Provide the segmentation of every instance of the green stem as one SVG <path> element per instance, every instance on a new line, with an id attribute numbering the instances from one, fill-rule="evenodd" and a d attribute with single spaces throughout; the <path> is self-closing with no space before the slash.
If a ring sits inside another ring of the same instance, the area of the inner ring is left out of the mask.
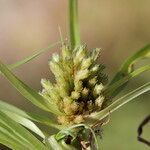
<path id="1" fill-rule="evenodd" d="M 78 1 L 76 0 L 69 0 L 69 20 L 70 34 L 70 38 L 71 48 L 75 48 L 76 46 L 80 45 L 80 34 L 79 30 L 78 15 Z"/>

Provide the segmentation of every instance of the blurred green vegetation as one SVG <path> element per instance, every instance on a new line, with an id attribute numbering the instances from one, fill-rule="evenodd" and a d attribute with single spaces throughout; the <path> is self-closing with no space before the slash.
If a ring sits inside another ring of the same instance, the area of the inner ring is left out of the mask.
<path id="1" fill-rule="evenodd" d="M 111 78 L 125 59 L 136 51 L 150 42 L 150 10 L 149 8 L 150 4 L 149 0 L 95 0 L 83 0 L 79 2 L 79 8 L 81 31 L 82 42 L 87 44 L 90 49 L 97 47 L 101 47 L 103 50 L 101 56 L 100 62 L 104 63 L 107 67 L 106 71 Z M 33 53 L 34 51 L 45 47 L 49 44 L 59 40 L 58 26 L 60 26 L 64 37 L 67 37 L 68 33 L 67 28 L 67 1 L 65 0 L 58 1 L 52 0 L 39 0 L 35 1 L 17 0 L 0 0 L 0 58 L 6 63 L 12 63 Z M 137 130 L 138 126 L 145 116 L 150 113 L 150 109 L 149 92 L 145 96 L 141 96 L 136 100 L 128 104 L 110 116 L 110 122 L 103 129 L 103 139 L 101 140 L 102 150 L 148 150 L 149 148 L 145 145 L 137 141 Z M 49 70 L 47 61 L 51 57 L 51 53 L 54 52 L 59 51 L 59 47 L 50 51 L 52 52 L 47 52 L 37 59 L 23 66 L 14 72 L 34 88 L 38 90 L 41 88 L 40 83 L 40 78 L 52 78 L 53 76 Z M 0 99 L 5 100 L 26 110 L 30 111 L 39 112 L 34 107 L 17 93 L 13 88 L 4 78 L 0 76 Z M 136 79 L 134 79 L 125 92 L 126 92 L 144 83 L 149 80 L 149 73 L 145 73 Z M 146 126 L 144 132 L 144 136 L 150 139 L 150 127 Z M 141 63 L 150 63 L 148 60 Z"/>

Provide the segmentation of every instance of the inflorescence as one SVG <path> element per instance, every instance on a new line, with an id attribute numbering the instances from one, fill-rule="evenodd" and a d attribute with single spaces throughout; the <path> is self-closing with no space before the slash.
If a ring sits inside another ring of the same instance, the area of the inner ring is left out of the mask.
<path id="1" fill-rule="evenodd" d="M 61 124 L 73 124 L 80 123 L 84 122 L 84 116 L 100 110 L 102 109 L 104 102 L 107 98 L 103 92 L 104 87 L 107 82 L 107 76 L 103 72 L 105 67 L 101 64 L 97 64 L 96 61 L 101 50 L 97 48 L 91 51 L 93 52 L 88 52 L 86 45 L 76 47 L 73 51 L 68 46 L 64 45 L 62 48 L 61 55 L 53 54 L 52 58 L 49 63 L 50 68 L 52 72 L 55 76 L 55 83 L 52 83 L 48 80 L 42 78 L 41 83 L 44 89 L 39 93 L 48 101 L 53 102 L 64 115 L 58 116 L 58 122 Z"/>

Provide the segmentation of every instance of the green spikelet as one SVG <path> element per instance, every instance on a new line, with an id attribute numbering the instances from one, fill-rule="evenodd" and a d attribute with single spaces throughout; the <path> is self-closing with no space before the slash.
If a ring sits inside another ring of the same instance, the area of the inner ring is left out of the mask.
<path id="1" fill-rule="evenodd" d="M 64 45 L 62 49 L 61 55 L 55 54 L 53 55 L 51 60 L 49 63 L 50 68 L 52 72 L 55 76 L 56 83 L 54 84 L 47 80 L 42 78 L 41 82 L 43 89 L 41 95 L 45 97 L 49 101 L 53 103 L 59 108 L 60 112 L 65 114 L 62 116 L 58 116 L 58 122 L 62 124 L 71 124 L 84 122 L 84 116 L 96 111 L 101 111 L 103 103 L 106 99 L 102 91 L 103 91 L 105 85 L 107 80 L 107 76 L 103 72 L 104 66 L 96 63 L 98 57 L 101 49 L 94 49 L 91 54 L 87 50 L 85 45 L 77 47 L 72 51 L 68 46 Z"/>

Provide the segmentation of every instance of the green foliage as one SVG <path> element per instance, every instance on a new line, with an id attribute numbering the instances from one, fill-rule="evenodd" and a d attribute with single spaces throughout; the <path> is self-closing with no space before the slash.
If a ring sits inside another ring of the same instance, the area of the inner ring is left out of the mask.
<path id="1" fill-rule="evenodd" d="M 135 63 L 136 63 L 142 59 L 149 58 L 150 58 L 150 45 L 148 45 L 138 51 L 126 60 L 124 64 L 122 65 L 120 69 L 116 74 L 109 85 L 112 85 L 118 81 L 120 81 L 124 78 L 127 78 L 128 75 L 128 78 L 133 78 L 134 76 L 132 74 L 133 70 L 134 72 L 134 67 Z M 126 87 L 128 79 L 125 83 L 121 84 L 119 85 L 121 86 L 115 87 L 114 91 L 113 89 L 112 91 L 112 97 L 114 97 L 119 93 Z M 144 67 L 138 70 L 137 69 L 137 73 L 139 71 L 139 73 L 142 71 L 144 71 L 144 69 L 146 70 L 150 70 L 148 68 L 150 67 L 148 66 L 146 67 Z M 135 74 L 137 75 L 139 74 L 137 74 Z"/>
<path id="2" fill-rule="evenodd" d="M 24 97 L 33 103 L 33 104 L 46 111 L 53 112 L 55 114 L 60 114 L 58 110 L 53 106 L 45 100 L 42 96 L 38 94 L 39 93 L 27 85 L 12 73 L 4 64 L 0 62 L 0 70 L 3 74 L 12 84 Z"/>
<path id="3" fill-rule="evenodd" d="M 33 124 L 33 121 L 47 126 L 49 127 L 53 127 L 57 129 L 60 129 L 64 127 L 60 125 L 55 124 L 57 123 L 53 121 L 48 117 L 43 115 L 30 113 L 28 112 L 26 112 L 14 106 L 3 101 L 0 101 L 0 110 L 7 115 L 12 119 L 17 122 L 29 129 L 31 129 L 31 131 L 35 132 L 35 133 L 43 138 L 45 137 L 38 128 L 38 126 L 37 128 L 34 122 Z"/>
<path id="4" fill-rule="evenodd" d="M 45 137 L 41 130 L 31 121 L 28 119 L 29 117 L 25 112 L 21 110 L 6 103 L 2 101 L 0 101 L 0 108 L 1 108 L 0 110 L 7 115 L 13 120 L 17 122 L 25 127 L 29 129 L 38 135 L 42 138 L 44 139 Z"/>
<path id="5" fill-rule="evenodd" d="M 149 71 L 150 69 L 150 65 L 147 65 L 142 67 L 138 69 L 135 69 L 137 70 L 130 72 L 132 73 L 129 73 L 125 76 L 119 79 L 115 82 L 114 83 L 109 85 L 106 87 L 105 86 L 104 92 L 109 95 L 111 95 L 111 97 L 114 97 L 115 95 L 120 93 L 122 89 L 126 87 L 123 86 L 127 85 L 127 82 L 133 78 L 137 76 L 146 71 Z"/>
<path id="6" fill-rule="evenodd" d="M 13 149 L 18 150 L 48 150 L 48 148 L 47 148 L 27 130 L 13 120 L 4 113 L 1 110 L 0 113 L 0 143 L 1 143 L 8 146 Z"/>
<path id="7" fill-rule="evenodd" d="M 63 117 L 61 116 L 69 117 L 76 108 L 76 112 L 73 115 L 81 116 L 85 123 L 79 124 L 83 121 L 76 122 L 72 122 L 73 124 L 61 125 L 53 121 L 48 117 L 37 114 L 28 113 L 2 101 L 0 101 L 0 143 L 5 145 L 14 150 L 79 150 L 83 149 L 88 150 L 96 150 L 100 149 L 97 141 L 99 134 L 97 131 L 107 120 L 107 116 L 128 102 L 150 90 L 150 82 L 149 82 L 117 99 L 113 98 L 120 93 L 132 78 L 150 69 L 150 65 L 144 66 L 134 71 L 133 65 L 141 59 L 150 57 L 150 45 L 144 47 L 127 60 L 116 74 L 111 82 L 106 86 L 104 82 L 105 78 L 104 74 L 102 72 L 104 67 L 95 63 L 99 53 L 99 49 L 93 50 L 91 54 L 87 53 L 87 47 L 81 46 L 79 32 L 77 8 L 77 0 L 69 0 L 69 8 L 70 16 L 69 20 L 70 24 L 70 44 L 71 48 L 66 46 L 62 47 L 62 56 L 57 55 L 53 55 L 52 59 L 50 62 L 50 67 L 56 78 L 56 85 L 52 84 L 50 81 L 43 79 L 41 82 L 44 89 L 40 94 L 22 81 L 10 71 L 32 60 L 52 47 L 60 43 L 59 41 L 45 49 L 41 50 L 26 58 L 11 65 L 6 65 L 0 62 L 0 71 L 21 94 L 28 100 L 41 109 L 49 113 L 50 115 L 53 114 L 57 117 Z M 35 124 L 38 123 L 61 130 L 53 135 L 43 132 L 42 127 L 41 129 Z M 88 108 L 88 101 L 92 99 L 92 112 Z M 68 110 L 71 114 L 68 114 Z M 35 135 L 31 134 L 35 132 Z"/>
<path id="8" fill-rule="evenodd" d="M 103 119 L 111 113 L 119 108 L 130 101 L 144 93 L 150 91 L 150 82 L 147 83 L 140 87 L 136 89 L 121 97 L 116 100 L 114 100 L 114 102 L 104 109 L 103 110 L 96 113 L 94 113 L 89 116 L 88 115 L 87 121 L 89 121 L 89 122 L 94 119 L 95 120 L 101 120 Z"/>
<path id="9" fill-rule="evenodd" d="M 116 100 L 112 100 L 115 101 L 102 110 L 85 116 L 85 124 L 79 124 L 71 126 L 61 126 L 56 123 L 51 121 L 48 117 L 27 113 L 11 105 L 4 102 L 0 101 L 1 115 L 0 119 L 7 118 L 8 122 L 6 123 L 1 123 L 0 128 L 1 126 L 0 135 L 1 133 L 0 142 L 1 143 L 15 150 L 24 149 L 29 149 L 29 147 L 36 150 L 38 148 L 32 147 L 34 146 L 29 144 L 28 147 L 24 141 L 23 141 L 21 137 L 13 133 L 5 124 L 11 124 L 12 130 L 17 127 L 22 131 L 23 129 L 23 133 L 18 131 L 23 137 L 26 132 L 29 134 L 29 131 L 19 125 L 22 125 L 28 129 L 35 133 L 43 139 L 44 139 L 45 147 L 41 142 L 39 149 L 44 150 L 40 146 L 51 150 L 56 148 L 64 150 L 70 149 L 71 150 L 80 149 L 79 144 L 77 141 L 78 136 L 83 134 L 80 129 L 83 127 L 82 130 L 90 129 L 90 131 L 95 139 L 92 143 L 91 148 L 95 147 L 94 141 L 97 141 L 97 137 L 94 132 L 90 127 L 92 125 L 100 122 L 111 113 L 133 99 L 142 94 L 150 90 L 150 82 L 144 85 L 131 92 Z M 0 63 L 0 70 L 3 74 L 17 89 L 21 94 L 37 106 L 42 109 L 46 111 L 51 112 L 59 116 L 60 112 L 56 113 L 57 108 L 55 103 L 51 103 L 51 105 L 47 105 L 51 102 L 48 101 L 40 95 L 34 90 L 28 86 L 15 76 L 4 64 Z M 128 81 L 132 78 L 140 74 L 145 71 L 150 69 L 149 64 L 136 70 L 130 73 L 113 84 L 108 86 L 104 89 L 108 92 L 114 90 Z M 50 136 L 51 137 L 46 137 L 33 121 L 38 122 L 44 125 L 53 127 L 62 130 L 58 134 Z M 43 80 L 42 83 L 45 89 L 50 90 L 49 87 L 50 82 Z M 66 141 L 70 136 L 71 138 L 70 145 L 66 144 Z M 93 51 L 94 55 L 93 59 L 97 58 L 95 51 Z M 65 56 L 67 51 L 63 51 L 63 56 Z M 33 140 L 38 140 L 32 135 L 35 139 Z M 52 58 L 57 62 L 56 59 Z M 55 75 L 58 76 L 57 72 Z M 75 58 L 80 58 L 79 56 Z M 57 77 L 60 77 L 61 73 L 60 75 Z M 57 58 L 59 57 L 54 56 Z M 84 59 L 87 60 L 88 58 Z M 64 72 L 65 70 L 61 71 Z M 87 135 L 87 130 L 86 133 Z"/>
<path id="10" fill-rule="evenodd" d="M 59 44 L 60 44 L 60 42 L 56 42 L 56 43 L 49 45 L 47 48 L 43 49 L 40 50 L 36 52 L 32 55 L 25 58 L 24 59 L 17 62 L 13 64 L 7 65 L 7 67 L 11 70 L 17 68 L 26 63 L 27 63 L 40 55 L 45 52 L 49 50 Z M 1 75 L 1 71 L 0 73 Z"/>

